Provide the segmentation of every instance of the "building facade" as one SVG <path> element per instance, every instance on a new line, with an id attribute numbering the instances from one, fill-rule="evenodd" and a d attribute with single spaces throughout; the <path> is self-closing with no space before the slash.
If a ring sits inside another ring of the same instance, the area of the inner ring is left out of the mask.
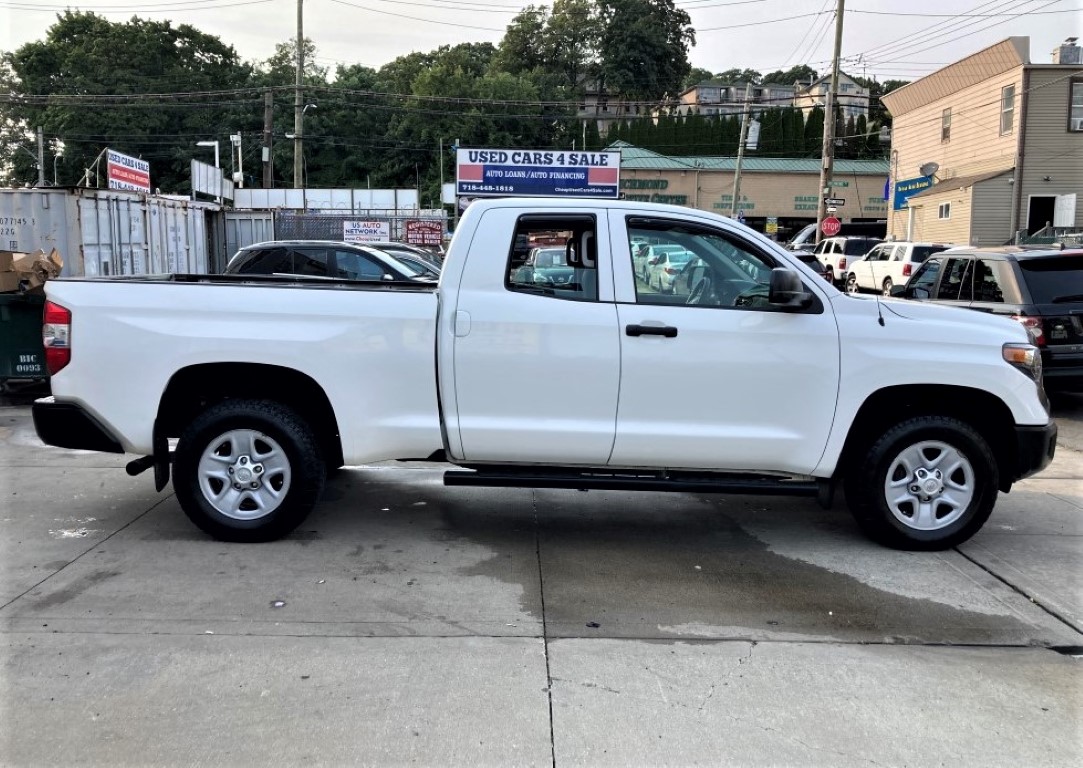
<path id="1" fill-rule="evenodd" d="M 679 95 L 676 106 L 681 114 L 722 115 L 739 114 L 743 113 L 748 83 L 726 83 L 715 81 L 706 81 L 688 88 Z M 794 99 L 794 87 L 777 84 L 758 85 L 752 84 L 750 98 L 753 108 L 759 110 L 771 108 L 792 106 Z"/>
<path id="2" fill-rule="evenodd" d="M 667 156 L 616 141 L 607 149 L 621 152 L 621 194 L 628 199 L 683 205 L 728 216 L 734 214 L 733 195 L 736 159 L 732 157 Z M 736 210 L 748 225 L 781 241 L 785 240 L 809 223 L 815 223 L 819 198 L 820 159 L 816 158 L 768 158 L 746 157 L 742 161 L 740 199 Z M 887 202 L 884 196 L 888 174 L 888 162 L 884 160 L 837 160 L 834 165 L 835 195 L 844 200 L 837 214 L 843 221 L 867 222 L 884 221 L 887 215 Z"/>
<path id="3" fill-rule="evenodd" d="M 893 193 L 887 232 L 898 239 L 941 241 L 983 246 L 1003 244 L 1038 232 L 1083 230 L 1077 196 L 1083 189 L 1083 66 L 1074 63 L 1030 64 L 1028 37 L 1012 37 L 883 96 L 883 101 L 893 116 L 891 171 Z M 1073 60 L 1072 50 L 1057 60 Z"/>
<path id="4" fill-rule="evenodd" d="M 840 72 L 836 102 L 840 111 L 841 118 L 844 122 L 849 118 L 868 117 L 870 95 L 868 90 L 844 73 Z M 812 110 L 817 106 L 824 107 L 831 84 L 831 77 L 829 73 L 807 84 L 795 83 L 793 101 L 793 106 L 802 109 L 807 119 Z"/>

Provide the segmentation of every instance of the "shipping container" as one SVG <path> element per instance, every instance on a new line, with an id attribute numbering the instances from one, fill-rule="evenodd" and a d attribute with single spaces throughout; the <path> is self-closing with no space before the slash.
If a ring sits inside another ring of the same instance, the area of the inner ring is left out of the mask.
<path id="1" fill-rule="evenodd" d="M 0 249 L 29 252 L 56 248 L 64 260 L 63 276 L 95 276 L 209 272 L 214 260 L 209 257 L 211 221 L 221 215 L 219 205 L 168 197 L 153 196 L 128 191 L 79 188 L 37 188 L 33 189 L 0 189 Z"/>

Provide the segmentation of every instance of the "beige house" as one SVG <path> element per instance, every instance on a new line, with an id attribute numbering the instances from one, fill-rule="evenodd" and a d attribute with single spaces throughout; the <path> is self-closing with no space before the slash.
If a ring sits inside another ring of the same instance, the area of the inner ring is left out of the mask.
<path id="1" fill-rule="evenodd" d="M 855 120 L 860 116 L 868 117 L 870 91 L 841 71 L 839 75 L 837 101 L 843 122 L 852 116 Z M 807 84 L 796 83 L 792 106 L 802 109 L 806 118 L 816 106 L 822 107 L 825 105 L 831 82 L 831 75 L 827 74 Z"/>
<path id="2" fill-rule="evenodd" d="M 1071 231 L 1083 228 L 1083 214 L 1077 205 L 1077 196 L 1083 189 L 1083 67 L 1079 64 L 1030 64 L 1028 37 L 1012 37 L 892 92 L 881 98 L 893 116 L 891 171 L 893 192 L 887 233 L 897 239 L 952 242 L 982 246 L 1003 244 L 1050 227 Z M 1056 61 L 1074 60 L 1061 46 Z"/>

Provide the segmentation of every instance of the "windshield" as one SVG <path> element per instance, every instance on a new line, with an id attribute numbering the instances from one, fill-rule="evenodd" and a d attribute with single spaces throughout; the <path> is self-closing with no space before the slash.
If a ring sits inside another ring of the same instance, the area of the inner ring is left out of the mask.
<path id="1" fill-rule="evenodd" d="M 1033 302 L 1037 304 L 1044 304 L 1076 300 L 1071 298 L 1083 294 L 1083 254 L 1078 255 L 1058 255 L 1042 258 L 1020 258 L 1018 262 Z"/>
<path id="2" fill-rule="evenodd" d="M 397 258 L 391 254 L 385 253 L 385 258 L 391 262 L 407 275 L 411 277 L 416 277 L 427 273 L 422 268 L 411 262 Z"/>

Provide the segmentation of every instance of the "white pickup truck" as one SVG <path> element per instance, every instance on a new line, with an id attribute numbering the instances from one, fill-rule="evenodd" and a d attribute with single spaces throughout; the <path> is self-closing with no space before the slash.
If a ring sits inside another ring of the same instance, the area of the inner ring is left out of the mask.
<path id="1" fill-rule="evenodd" d="M 915 549 L 949 548 L 973 535 L 988 518 L 998 493 L 1050 463 L 1057 438 L 1042 386 L 1040 355 L 1019 323 L 954 308 L 841 293 L 780 246 L 727 218 L 681 207 L 630 202 L 504 199 L 474 203 L 460 221 L 438 286 L 273 276 L 169 276 L 128 279 L 67 279 L 48 282 L 44 333 L 53 395 L 34 404 L 35 429 L 46 443 L 64 447 L 138 454 L 128 472 L 154 468 L 159 491 L 171 476 L 180 505 L 196 525 L 217 538 L 236 541 L 272 540 L 293 530 L 318 502 L 329 469 L 383 460 L 439 460 L 459 465 L 445 473 L 446 484 L 530 487 L 809 495 L 828 505 L 839 481 L 860 528 L 887 546 Z M 677 245 L 695 255 L 674 278 L 672 292 L 659 293 L 634 273 L 632 245 Z M 547 269 L 524 266 L 538 244 L 565 248 L 563 266 Z"/>

